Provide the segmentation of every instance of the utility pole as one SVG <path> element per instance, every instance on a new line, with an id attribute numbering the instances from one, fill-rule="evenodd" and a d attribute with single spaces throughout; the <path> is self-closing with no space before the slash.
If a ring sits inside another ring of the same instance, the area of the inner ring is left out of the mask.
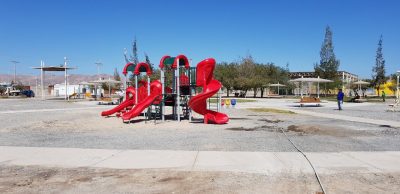
<path id="1" fill-rule="evenodd" d="M 16 64 L 20 63 L 20 62 L 14 60 L 10 61 L 10 62 L 14 64 L 14 80 L 13 81 L 15 85 L 16 82 Z"/>
<path id="2" fill-rule="evenodd" d="M 67 71 L 67 57 L 64 57 L 64 61 L 65 75 L 65 93 L 66 97 L 65 95 L 65 100 L 68 100 L 69 102 L 68 87 L 68 81 L 67 74 L 68 76 Z"/>
<path id="3" fill-rule="evenodd" d="M 97 67 L 97 73 L 99 81 L 101 79 L 100 76 L 100 66 L 104 65 L 99 61 L 101 60 L 99 60 L 95 63 Z M 97 98 L 98 90 L 97 92 L 98 88 L 98 84 L 97 86 L 98 83 L 96 83 L 95 88 L 95 93 L 96 91 L 95 95 L 97 100 Z"/>
<path id="4" fill-rule="evenodd" d="M 97 74 L 100 81 L 100 66 L 101 66 L 104 64 L 99 61 L 98 61 L 95 63 L 97 67 Z"/>

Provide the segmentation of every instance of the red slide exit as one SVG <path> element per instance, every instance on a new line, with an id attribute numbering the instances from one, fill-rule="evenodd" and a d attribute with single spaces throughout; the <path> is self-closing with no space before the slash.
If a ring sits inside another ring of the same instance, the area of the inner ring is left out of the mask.
<path id="1" fill-rule="evenodd" d="M 162 89 L 162 87 L 161 82 L 159 80 L 153 81 L 150 86 L 150 95 L 145 98 L 141 101 L 131 110 L 122 115 L 122 119 L 125 120 L 129 120 L 139 115 L 143 110 L 149 106 L 158 98 L 158 104 L 161 99 Z"/>
<path id="2" fill-rule="evenodd" d="M 103 111 L 101 114 L 101 116 L 109 116 L 113 114 L 121 111 L 127 107 L 135 105 L 135 88 L 131 86 L 126 89 L 126 100 L 117 106 L 109 110 Z M 138 89 L 138 101 L 141 102 L 147 95 L 147 82 L 143 81 L 140 81 L 139 84 L 141 85 Z"/>

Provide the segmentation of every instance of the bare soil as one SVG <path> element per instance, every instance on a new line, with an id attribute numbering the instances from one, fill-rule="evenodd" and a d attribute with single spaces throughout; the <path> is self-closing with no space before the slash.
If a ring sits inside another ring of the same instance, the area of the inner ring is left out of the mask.
<path id="1" fill-rule="evenodd" d="M 320 188 L 315 179 L 314 174 L 281 174 L 277 175 L 224 172 L 181 171 L 149 169 L 145 170 L 123 170 L 107 169 L 85 168 L 48 168 L 32 166 L 0 166 L 0 193 L 115 193 L 316 193 L 320 192 Z M 400 189 L 400 174 L 355 174 L 348 173 L 342 174 L 321 175 L 321 178 L 328 193 L 397 193 Z"/>
<path id="2" fill-rule="evenodd" d="M 299 133 L 299 135 L 321 135 L 339 137 L 363 136 L 369 136 L 373 134 L 362 130 L 353 130 L 347 129 L 340 127 L 324 125 L 291 125 L 287 127 L 288 132 L 289 131 Z"/>

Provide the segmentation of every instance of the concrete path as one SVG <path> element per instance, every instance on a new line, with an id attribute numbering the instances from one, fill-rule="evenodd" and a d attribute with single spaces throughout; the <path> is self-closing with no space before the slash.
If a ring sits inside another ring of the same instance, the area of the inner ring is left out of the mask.
<path id="1" fill-rule="evenodd" d="M 5 114 L 22 113 L 28 113 L 41 112 L 45 112 L 62 111 L 72 111 L 79 110 L 96 109 L 104 109 L 109 107 L 99 106 L 97 107 L 93 107 L 75 108 L 66 108 L 48 109 L 36 109 L 18 110 L 4 111 L 0 111 L 0 114 Z"/>
<path id="2" fill-rule="evenodd" d="M 163 150 L 121 150 L 99 149 L 63 148 L 25 147 L 18 147 L 0 146 L 0 165 L 37 165 L 51 167 L 64 167 L 68 168 L 85 167 L 114 168 L 112 169 L 156 169 L 163 168 L 187 171 L 222 171 L 239 172 L 271 174 L 278 173 L 313 173 L 312 169 L 302 155 L 296 152 L 232 152 L 210 151 L 185 151 Z M 306 153 L 320 174 L 326 174 L 346 172 L 365 173 L 377 173 L 400 172 L 400 152 L 327 152 L 321 153 L 313 152 L 311 153 Z"/>

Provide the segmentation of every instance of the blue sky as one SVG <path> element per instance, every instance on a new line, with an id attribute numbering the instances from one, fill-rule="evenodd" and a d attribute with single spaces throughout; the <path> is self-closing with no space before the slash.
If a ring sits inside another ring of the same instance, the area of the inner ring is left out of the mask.
<path id="1" fill-rule="evenodd" d="M 8 61 L 15 60 L 22 62 L 17 69 L 20 74 L 38 74 L 28 67 L 39 66 L 41 58 L 49 65 L 57 65 L 63 63 L 63 57 L 67 56 L 71 61 L 71 65 L 79 67 L 73 73 L 86 74 L 93 74 L 97 71 L 94 63 L 99 60 L 104 64 L 101 73 L 111 73 L 115 67 L 121 71 L 124 65 L 123 52 L 125 48 L 131 49 L 131 43 L 136 35 L 138 44 L 140 59 L 144 61 L 144 52 L 148 53 L 152 62 L 157 64 L 162 56 L 184 54 L 196 63 L 205 58 L 213 57 L 218 61 L 234 61 L 248 54 L 252 55 L 257 62 L 271 62 L 284 67 L 288 62 L 291 71 L 312 71 L 314 63 L 320 61 L 319 52 L 324 36 L 325 27 L 329 25 L 332 29 L 336 56 L 341 62 L 341 69 L 369 78 L 375 61 L 375 55 L 379 36 L 383 34 L 383 51 L 388 74 L 400 69 L 400 22 L 400 1 L 392 0 L 381 1 L 345 0 L 326 1 L 310 0 L 299 1 L 295 0 L 270 1 L 242 0 L 163 1 L 81 0 L 55 0 L 51 1 L 37 0 L 1 0 L 0 5 L 0 73 L 13 73 L 13 65 Z"/>

